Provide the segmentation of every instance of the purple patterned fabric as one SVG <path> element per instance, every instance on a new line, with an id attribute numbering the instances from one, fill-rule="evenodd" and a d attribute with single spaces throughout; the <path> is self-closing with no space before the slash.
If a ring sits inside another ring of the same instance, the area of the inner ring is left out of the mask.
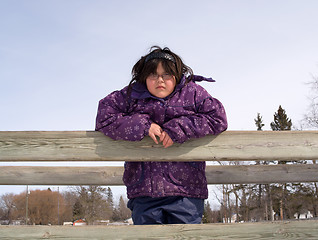
<path id="1" fill-rule="evenodd" d="M 156 98 L 149 93 L 145 85 L 134 83 L 129 99 L 127 93 L 128 86 L 121 90 L 113 92 L 100 101 L 96 121 L 96 130 L 101 132 L 115 140 L 139 141 L 148 135 L 149 129 L 152 122 L 158 124 L 171 138 L 174 142 L 182 143 L 192 138 L 197 138 L 211 134 L 216 135 L 226 130 L 227 126 L 226 114 L 222 104 L 216 99 L 211 97 L 209 93 L 202 87 L 194 82 L 197 81 L 215 81 L 211 79 L 198 76 L 194 76 L 192 80 L 187 84 L 184 77 L 176 87 L 175 91 L 165 99 Z M 199 198 L 208 198 L 207 184 L 205 174 L 205 162 L 126 162 L 123 180 L 127 188 L 128 199 L 144 196 L 156 197 L 175 196 L 179 196 Z"/>

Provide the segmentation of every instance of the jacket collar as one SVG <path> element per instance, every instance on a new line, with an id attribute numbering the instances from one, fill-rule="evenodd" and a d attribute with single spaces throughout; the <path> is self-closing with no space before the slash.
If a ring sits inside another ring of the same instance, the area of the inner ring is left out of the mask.
<path id="1" fill-rule="evenodd" d="M 177 92 L 183 88 L 186 84 L 186 77 L 183 75 L 180 82 L 175 88 L 175 89 L 170 95 L 163 99 L 155 97 L 156 96 L 151 95 L 151 94 L 148 90 L 145 84 L 142 84 L 137 82 L 133 84 L 132 88 L 131 97 L 134 99 L 141 99 L 152 98 L 160 100 L 165 100 L 167 99 L 176 92 Z M 191 81 L 196 82 L 196 81 L 200 82 L 203 81 L 214 82 L 216 81 L 211 78 L 206 78 L 202 76 L 197 75 L 193 75 Z"/>

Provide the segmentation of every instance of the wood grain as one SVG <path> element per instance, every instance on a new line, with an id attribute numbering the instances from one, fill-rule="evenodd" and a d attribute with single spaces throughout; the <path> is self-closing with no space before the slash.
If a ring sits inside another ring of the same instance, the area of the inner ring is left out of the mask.
<path id="1" fill-rule="evenodd" d="M 119 239 L 123 240 L 140 239 L 230 239 L 318 239 L 318 220 L 304 220 L 302 221 L 287 221 L 248 223 L 216 224 L 161 225 L 127 226 L 82 226 L 78 227 L 66 226 L 0 226 L 1 239 L 78 239 Z"/>
<path id="2" fill-rule="evenodd" d="M 23 166 L 2 166 L 0 169 L 0 185 L 87 185 L 97 185 L 110 186 L 123 185 L 122 179 L 124 168 L 122 167 L 47 167 Z M 208 184 L 242 184 L 253 183 L 257 184 L 274 183 L 301 182 L 318 182 L 318 164 L 285 165 L 247 165 L 233 166 L 229 165 L 225 166 L 207 166 L 206 173 Z"/>
<path id="3" fill-rule="evenodd" d="M 152 140 L 148 137 L 139 142 L 115 141 L 105 136 L 101 132 L 87 131 L 73 131 L 59 132 L 53 131 L 51 132 L 0 132 L 0 161 L 202 161 L 232 161 L 261 160 L 284 160 L 288 161 L 299 160 L 313 160 L 318 159 L 318 131 L 228 131 L 216 136 L 207 136 L 203 138 L 191 140 L 182 144 L 175 144 L 171 147 L 163 150 L 162 146 L 154 144 Z"/>

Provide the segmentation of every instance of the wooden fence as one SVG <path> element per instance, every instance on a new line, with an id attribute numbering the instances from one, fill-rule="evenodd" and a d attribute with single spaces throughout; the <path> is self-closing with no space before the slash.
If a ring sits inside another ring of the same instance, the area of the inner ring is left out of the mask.
<path id="1" fill-rule="evenodd" d="M 98 161 L 217 161 L 222 164 L 232 160 L 238 163 L 249 161 L 279 161 L 318 160 L 318 131 L 285 131 L 281 132 L 265 131 L 228 131 L 216 136 L 209 136 L 199 139 L 191 140 L 183 144 L 176 144 L 164 150 L 161 145 L 157 145 L 148 137 L 139 142 L 114 141 L 98 132 L 90 131 L 52 131 L 42 132 L 38 131 L 22 132 L 6 131 L 8 132 L 0 132 L 0 162 L 62 161 L 60 162 L 79 161 L 93 162 Z M 100 167 L 87 166 L 83 167 L 21 166 L 0 166 L 0 185 L 122 185 L 123 167 L 114 167 L 110 166 Z M 318 182 L 318 164 L 249 165 L 225 165 L 207 165 L 206 173 L 209 184 L 252 183 L 314 182 Z M 0 231 L 9 235 L 12 228 L 1 227 Z M 42 236 L 40 232 L 45 229 L 40 227 L 31 237 Z M 164 236 L 168 232 L 164 226 L 160 232 Z M 312 228 L 317 227 L 317 221 L 311 221 Z M 201 230 L 207 227 L 197 226 Z M 315 230 L 311 229 L 313 234 L 318 232 Z M 292 227 L 294 232 L 297 227 Z M 279 234 L 274 234 L 276 239 Z M 53 238 L 51 233 L 47 233 Z M 25 228 L 22 232 L 26 233 Z M 223 235 L 222 239 L 226 239 Z"/>
<path id="2" fill-rule="evenodd" d="M 174 144 L 171 148 L 163 149 L 161 145 L 155 145 L 149 137 L 139 142 L 114 141 L 99 132 L 88 131 L 51 132 L 0 132 L 0 161 L 4 162 L 53 161 L 65 162 L 70 161 L 218 161 L 222 163 L 229 161 L 251 161 L 255 160 L 270 161 L 275 160 L 279 161 L 314 160 L 318 159 L 318 131 L 287 131 L 283 132 L 265 131 L 228 131 L 216 136 L 209 136 L 199 139 L 191 140 L 183 144 Z M 0 166 L 0 185 L 123 185 L 122 180 L 123 167 L 49 167 L 21 166 Z M 207 166 L 206 172 L 208 184 L 251 183 L 318 182 L 318 164 L 285 164 L 283 165 L 225 165 Z"/>

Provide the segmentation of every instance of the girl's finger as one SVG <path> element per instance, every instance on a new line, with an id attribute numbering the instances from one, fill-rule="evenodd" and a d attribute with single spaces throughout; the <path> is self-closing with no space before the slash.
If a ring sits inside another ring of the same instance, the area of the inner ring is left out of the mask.
<path id="1" fill-rule="evenodd" d="M 155 135 L 155 134 L 150 133 L 149 135 L 153 140 L 157 145 L 158 143 L 157 139 Z"/>
<path id="2" fill-rule="evenodd" d="M 171 139 L 168 134 L 166 134 L 164 139 L 163 142 L 164 147 L 166 147 L 170 139 Z"/>
<path id="3" fill-rule="evenodd" d="M 170 139 L 164 144 L 164 148 L 166 148 L 170 147 L 173 143 L 174 142 Z"/>
<path id="4" fill-rule="evenodd" d="M 160 138 L 160 142 L 163 142 L 167 134 L 165 132 L 161 132 Z"/>

